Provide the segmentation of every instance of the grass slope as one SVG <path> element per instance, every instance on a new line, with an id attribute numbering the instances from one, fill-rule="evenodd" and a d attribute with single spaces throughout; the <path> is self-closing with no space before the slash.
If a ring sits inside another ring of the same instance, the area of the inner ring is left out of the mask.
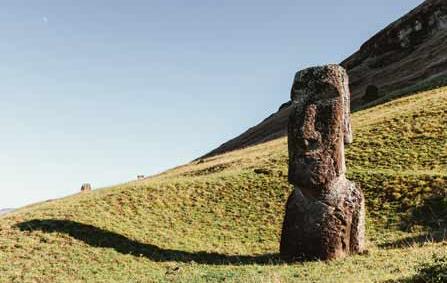
<path id="1" fill-rule="evenodd" d="M 0 282 L 216 282 L 391 282 L 414 277 L 420 265 L 429 263 L 447 252 L 444 234 L 438 232 L 445 228 L 447 173 L 447 87 L 398 100 L 353 114 L 355 141 L 347 150 L 349 177 L 361 185 L 367 198 L 368 218 L 368 253 L 326 263 L 314 262 L 287 264 L 280 261 L 277 254 L 285 201 L 291 190 L 287 180 L 287 158 L 286 139 L 280 139 L 257 146 L 202 160 L 173 169 L 151 178 L 36 205 L 16 211 L 0 219 Z"/>

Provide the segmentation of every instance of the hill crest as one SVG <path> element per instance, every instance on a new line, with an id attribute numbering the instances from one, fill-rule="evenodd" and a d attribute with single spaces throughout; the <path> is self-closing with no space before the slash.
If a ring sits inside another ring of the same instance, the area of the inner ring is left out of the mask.
<path id="1" fill-rule="evenodd" d="M 341 63 L 347 70 L 350 78 L 351 98 L 351 107 L 353 111 L 382 103 L 398 97 L 418 91 L 431 89 L 442 86 L 447 85 L 447 25 L 447 0 L 431 0 L 425 2 L 375 35 L 363 44 L 359 50 Z M 289 103 L 284 103 L 279 110 L 258 124 L 236 137 L 226 142 L 203 157 L 207 157 L 265 142 L 286 135 L 286 127 L 290 112 Z M 373 86 L 377 89 L 377 93 L 371 97 L 365 96 L 368 86 Z"/>

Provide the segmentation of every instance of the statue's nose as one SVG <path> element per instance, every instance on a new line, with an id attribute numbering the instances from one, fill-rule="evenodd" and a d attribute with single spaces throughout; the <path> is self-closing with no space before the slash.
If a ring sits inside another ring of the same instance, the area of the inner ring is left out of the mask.
<path id="1" fill-rule="evenodd" d="M 303 145 L 305 150 L 311 150 L 316 149 L 319 145 L 319 144 L 321 137 L 319 132 L 316 128 L 316 121 L 317 111 L 316 107 L 310 107 L 305 111 L 304 115 L 303 120 L 304 118 L 302 130 Z"/>
<path id="2" fill-rule="evenodd" d="M 315 126 L 316 114 L 314 109 L 310 109 L 304 113 L 304 118 L 302 130 L 302 134 L 303 138 L 307 141 L 315 138 L 315 135 L 316 131 Z"/>

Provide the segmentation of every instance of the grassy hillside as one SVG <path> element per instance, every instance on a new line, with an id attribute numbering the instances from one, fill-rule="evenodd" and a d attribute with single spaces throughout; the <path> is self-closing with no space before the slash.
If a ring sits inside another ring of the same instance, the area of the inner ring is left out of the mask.
<path id="1" fill-rule="evenodd" d="M 367 198 L 368 218 L 368 253 L 332 262 L 312 262 L 285 264 L 278 259 L 279 238 L 285 200 L 292 189 L 287 182 L 287 158 L 286 139 L 282 139 L 182 166 L 146 180 L 134 182 L 24 208 L 0 219 L 0 282 L 172 282 L 365 282 L 391 282 L 416 278 L 419 266 L 429 266 L 437 257 L 447 253 L 445 238 L 447 195 L 447 87 L 394 101 L 353 115 L 355 142 L 347 150 L 349 177 L 361 185 Z"/>

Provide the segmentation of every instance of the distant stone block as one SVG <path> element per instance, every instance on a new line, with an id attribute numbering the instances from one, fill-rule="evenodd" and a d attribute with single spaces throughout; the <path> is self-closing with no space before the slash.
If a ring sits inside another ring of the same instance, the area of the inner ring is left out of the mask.
<path id="1" fill-rule="evenodd" d="M 87 183 L 86 183 L 82 185 L 81 188 L 81 192 L 88 192 L 92 191 L 92 188 L 91 184 Z"/>

